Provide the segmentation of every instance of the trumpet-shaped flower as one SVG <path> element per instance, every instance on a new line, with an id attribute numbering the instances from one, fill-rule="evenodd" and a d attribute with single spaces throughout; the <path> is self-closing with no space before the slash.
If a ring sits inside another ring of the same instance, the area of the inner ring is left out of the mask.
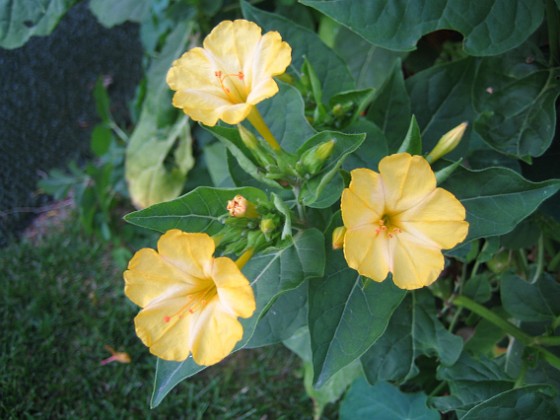
<path id="1" fill-rule="evenodd" d="M 444 257 L 441 250 L 451 248 L 465 239 L 468 232 L 468 224 L 465 220 L 465 207 L 449 192 L 436 186 L 436 178 L 429 164 L 423 157 L 400 153 L 383 158 L 379 164 L 379 173 L 363 168 L 352 170 L 350 186 L 343 191 L 341 205 L 342 216 L 346 232 L 344 238 L 344 256 L 349 266 L 357 270 L 360 274 L 379 282 L 384 280 L 390 272 L 396 285 L 403 289 L 415 289 L 432 284 L 444 268 Z"/>
<path id="2" fill-rule="evenodd" d="M 143 308 L 135 318 L 135 328 L 138 336 L 154 355 L 166 360 L 183 361 L 191 354 L 198 365 L 212 365 L 226 357 L 242 337 L 243 329 L 237 317 L 249 318 L 255 310 L 255 299 L 251 286 L 236 264 L 231 259 L 224 257 L 214 258 L 215 244 L 211 237 L 204 233 L 187 233 L 174 229 L 165 233 L 158 241 L 157 251 L 147 248 L 142 249 L 135 254 L 124 274 L 126 295 L 135 303 Z"/>
<path id="3" fill-rule="evenodd" d="M 199 121 L 209 126 L 214 126 L 219 119 L 230 124 L 237 124 L 249 116 L 257 103 L 276 94 L 279 88 L 272 77 L 284 73 L 291 60 L 291 47 L 283 41 L 279 33 L 272 31 L 263 35 L 260 27 L 254 23 L 245 20 L 221 21 L 203 41 L 203 48 L 197 47 L 190 50 L 174 62 L 167 75 L 167 82 L 171 89 L 176 91 L 173 98 L 173 105 L 181 109 L 194 120 Z"/>

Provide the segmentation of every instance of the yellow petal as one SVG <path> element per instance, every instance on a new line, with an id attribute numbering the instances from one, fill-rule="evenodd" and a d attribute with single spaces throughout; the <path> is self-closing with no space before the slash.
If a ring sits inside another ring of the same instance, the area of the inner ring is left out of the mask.
<path id="1" fill-rule="evenodd" d="M 454 195 L 443 189 L 437 188 L 421 202 L 398 216 L 398 225 L 412 235 L 435 246 L 445 249 L 449 249 L 466 238 L 468 231 L 468 224 L 465 220 L 466 211 L 460 201 L 456 199 Z"/>
<path id="2" fill-rule="evenodd" d="M 343 221 L 345 226 L 350 229 L 365 224 L 370 224 L 379 220 L 383 214 L 384 202 L 384 194 L 380 176 L 376 172 L 363 168 L 361 169 L 356 169 L 351 172 L 351 182 L 348 188 L 343 191 L 341 202 L 341 208 Z"/>
<path id="3" fill-rule="evenodd" d="M 358 229 L 352 230 L 347 230 L 344 239 L 344 255 L 347 262 L 350 267 L 355 269 L 362 275 L 379 282 L 385 279 L 391 267 L 391 262 L 389 256 L 389 242 L 384 234 L 377 235 L 376 232 L 377 225 L 365 225 Z"/>
<path id="4" fill-rule="evenodd" d="M 436 280 L 444 267 L 444 258 L 441 250 L 418 242 L 417 239 L 403 231 L 394 237 L 396 243 L 393 249 L 393 282 L 400 288 L 410 290 L 428 286 Z"/>
<path id="5" fill-rule="evenodd" d="M 196 313 L 191 320 L 191 328 L 190 345 L 194 361 L 200 365 L 209 366 L 217 363 L 226 357 L 233 349 L 235 345 L 243 337 L 243 329 L 240 323 L 226 311 L 216 298 L 206 305 L 202 311 Z"/>
<path id="6" fill-rule="evenodd" d="M 136 333 L 145 345 L 149 347 L 151 353 L 165 360 L 181 361 L 186 359 L 190 352 L 189 342 L 190 332 L 190 325 L 192 321 L 193 314 L 187 313 L 181 317 L 173 317 L 166 323 L 166 318 L 181 311 L 187 301 L 186 296 L 180 296 L 174 298 L 158 301 L 149 305 L 138 314 L 135 319 L 135 325 Z"/>
<path id="7" fill-rule="evenodd" d="M 171 89 L 177 91 L 200 90 L 220 97 L 227 98 L 215 74 L 216 69 L 206 52 L 201 47 L 197 47 L 181 55 L 179 59 L 175 60 L 166 77 L 166 81 Z"/>
<path id="8" fill-rule="evenodd" d="M 182 271 L 177 267 L 163 260 L 159 254 L 152 249 L 145 248 L 138 251 L 133 257 L 129 263 L 128 268 L 123 274 L 125 282 L 125 293 L 128 298 L 140 307 L 144 307 L 151 301 L 169 292 L 170 288 L 181 287 L 188 289 L 194 287 L 194 282 Z"/>
<path id="9" fill-rule="evenodd" d="M 215 244 L 212 238 L 206 233 L 187 233 L 173 228 L 160 237 L 158 244 L 158 251 L 162 258 L 188 275 L 197 279 L 209 278 L 212 268 L 213 255 L 215 248 Z"/>
<path id="10" fill-rule="evenodd" d="M 422 200 L 436 188 L 436 181 L 435 176 L 429 164 L 423 157 L 417 156 L 412 156 L 407 153 L 401 153 L 388 156 L 382 159 L 379 164 L 379 170 L 385 190 L 385 197 L 386 211 L 390 215 L 404 211 L 415 205 Z"/>
<path id="11" fill-rule="evenodd" d="M 250 283 L 231 259 L 224 257 L 215 258 L 212 276 L 217 288 L 219 299 L 223 309 L 233 316 L 239 316 L 245 318 L 251 317 L 256 308 L 254 293 Z"/>

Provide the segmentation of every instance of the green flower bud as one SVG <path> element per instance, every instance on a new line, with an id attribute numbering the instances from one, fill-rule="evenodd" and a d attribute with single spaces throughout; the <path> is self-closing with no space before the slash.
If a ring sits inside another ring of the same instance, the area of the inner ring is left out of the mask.
<path id="1" fill-rule="evenodd" d="M 315 146 L 308 150 L 303 153 L 298 163 L 301 168 L 305 173 L 309 174 L 314 175 L 319 172 L 332 153 L 336 140 L 332 139 L 328 141 Z"/>
<path id="2" fill-rule="evenodd" d="M 431 164 L 452 151 L 457 147 L 461 140 L 468 125 L 468 122 L 463 122 L 442 136 L 436 145 L 430 153 L 426 156 L 426 160 Z"/>

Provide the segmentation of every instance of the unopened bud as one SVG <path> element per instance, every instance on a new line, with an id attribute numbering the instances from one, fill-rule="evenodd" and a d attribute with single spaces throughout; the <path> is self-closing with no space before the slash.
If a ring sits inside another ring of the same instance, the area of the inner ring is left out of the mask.
<path id="1" fill-rule="evenodd" d="M 315 146 L 308 150 L 303 153 L 300 160 L 300 164 L 304 171 L 309 174 L 314 175 L 319 172 L 322 168 L 324 164 L 330 156 L 336 142 L 334 139 L 328 141 Z"/>
<path id="2" fill-rule="evenodd" d="M 339 226 L 333 230 L 332 237 L 332 246 L 333 250 L 341 249 L 343 248 L 345 233 L 346 235 L 346 227 L 342 226 Z"/>
<path id="3" fill-rule="evenodd" d="M 457 147 L 461 140 L 468 125 L 468 122 L 463 122 L 442 136 L 436 145 L 430 153 L 426 156 L 426 160 L 431 164 L 452 151 Z"/>
<path id="4" fill-rule="evenodd" d="M 259 226 L 260 230 L 264 235 L 267 240 L 271 240 L 271 239 L 273 235 L 276 231 L 278 227 L 279 223 L 278 217 L 273 216 L 271 217 L 264 217 L 261 221 Z"/>
<path id="5" fill-rule="evenodd" d="M 230 215 L 237 218 L 241 217 L 250 218 L 255 218 L 259 217 L 259 213 L 258 213 L 254 204 L 249 201 L 241 195 L 236 195 L 233 199 L 228 201 L 227 208 Z"/>
<path id="6" fill-rule="evenodd" d="M 257 149 L 259 144 L 258 140 L 254 134 L 249 130 L 242 125 L 238 123 L 238 129 L 241 139 L 245 145 L 249 150 L 253 150 L 253 151 Z"/>

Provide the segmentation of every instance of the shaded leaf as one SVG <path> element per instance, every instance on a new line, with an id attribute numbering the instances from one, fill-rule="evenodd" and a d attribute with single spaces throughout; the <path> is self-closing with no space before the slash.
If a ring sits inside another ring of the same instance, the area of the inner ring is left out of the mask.
<path id="1" fill-rule="evenodd" d="M 303 4 L 313 7 L 362 36 L 373 44 L 392 50 L 403 51 L 413 50 L 419 39 L 425 34 L 441 29 L 451 29 L 462 33 L 464 37 L 464 48 L 470 55 L 496 55 L 516 47 L 528 38 L 539 26 L 543 19 L 544 13 L 544 3 L 530 0 L 496 0 L 489 2 L 479 2 L 473 3 L 456 0 L 437 2 L 425 0 L 400 2 L 396 3 L 389 0 L 339 0 L 335 1 L 313 0 L 301 0 Z"/>
<path id="2" fill-rule="evenodd" d="M 427 407 L 427 396 L 423 393 L 403 393 L 396 387 L 385 382 L 380 382 L 372 386 L 367 383 L 364 379 L 360 378 L 353 383 L 348 392 L 342 401 L 339 414 L 341 420 L 367 420 L 372 419 L 395 420 L 407 419 L 424 420 L 436 420 L 441 419 L 438 411 L 431 409 Z"/>
<path id="3" fill-rule="evenodd" d="M 150 10 L 151 0 L 120 0 L 116 2 L 112 0 L 90 0 L 89 5 L 91 11 L 102 25 L 109 28 L 127 21 L 137 22 L 139 23 L 143 21 L 149 16 Z"/>

